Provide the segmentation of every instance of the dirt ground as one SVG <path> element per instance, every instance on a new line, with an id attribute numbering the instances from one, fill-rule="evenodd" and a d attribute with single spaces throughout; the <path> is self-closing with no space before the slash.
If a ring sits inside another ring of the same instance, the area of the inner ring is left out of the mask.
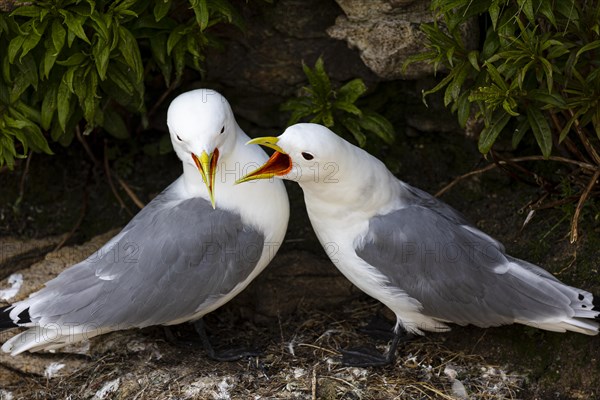
<path id="1" fill-rule="evenodd" d="M 288 186 L 292 202 L 292 218 L 286 241 L 272 265 L 240 297 L 206 317 L 207 328 L 214 344 L 221 348 L 251 347 L 261 350 L 260 356 L 229 363 L 209 361 L 189 324 L 172 327 L 169 334 L 161 327 L 113 333 L 94 339 L 82 346 L 51 354 L 0 355 L 0 399 L 424 399 L 590 399 L 600 397 L 600 339 L 576 334 L 557 334 L 520 326 L 492 328 L 454 327 L 450 333 L 426 335 L 399 348 L 395 364 L 380 368 L 342 367 L 339 349 L 367 344 L 385 352 L 389 339 L 373 337 L 361 332 L 374 317 L 385 318 L 389 313 L 376 301 L 344 286 L 344 279 L 327 260 L 308 224 L 298 187 Z M 21 184 L 21 171 L 0 174 L 0 290 L 9 288 L 8 276 L 21 272 L 31 289 L 108 239 L 109 235 L 97 236 L 123 225 L 131 216 L 118 205 L 101 170 L 90 168 L 88 161 L 68 156 L 68 149 L 62 157 L 34 156 L 26 180 Z M 494 171 L 459 183 L 442 198 L 464 213 L 475 225 L 504 242 L 510 254 L 542 265 L 568 283 L 600 294 L 600 280 L 598 276 L 600 233 L 599 223 L 590 212 L 580 224 L 581 240 L 575 245 L 568 244 L 568 219 L 563 209 L 539 212 L 525 229 L 520 230 L 526 214 L 518 210 L 538 195 L 538 190 L 511 180 L 507 175 Z M 480 161 L 474 143 L 448 134 L 406 138 L 399 156 L 402 179 L 434 193 L 454 178 L 476 167 Z M 156 158 L 136 157 L 118 168 L 121 177 L 146 202 L 181 172 L 172 154 Z M 280 271 L 304 267 L 318 267 L 320 281 L 298 274 L 284 282 Z M 291 306 L 285 306 L 275 289 L 286 284 Z M 332 282 L 341 282 L 340 296 L 331 296 Z M 134 212 L 135 207 L 120 187 L 126 205 Z M 2 342 L 16 332 L 2 331 Z M 52 184 L 57 174 L 63 174 L 59 184 Z M 299 280 L 306 278 L 311 285 L 300 286 Z M 66 247 L 53 251 L 66 238 Z M 21 201 L 14 202 L 23 187 Z M 74 234 L 68 234 L 75 225 L 79 227 Z M 310 286 L 314 292 L 302 292 Z M 24 285 L 21 296 L 29 289 Z"/>

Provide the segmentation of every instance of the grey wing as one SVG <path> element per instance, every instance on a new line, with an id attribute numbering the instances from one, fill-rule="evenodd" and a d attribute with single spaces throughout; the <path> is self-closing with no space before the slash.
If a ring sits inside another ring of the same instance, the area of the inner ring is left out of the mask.
<path id="1" fill-rule="evenodd" d="M 505 255 L 504 250 L 497 242 L 473 227 L 457 224 L 453 218 L 448 218 L 434 210 L 416 204 L 385 215 L 377 216 L 370 220 L 368 233 L 356 251 L 358 256 L 379 270 L 389 280 L 389 284 L 404 291 L 422 304 L 422 312 L 427 315 L 442 320 L 464 325 L 469 324 L 485 327 L 511 323 L 518 321 L 532 321 L 571 313 L 566 293 L 571 289 L 564 286 L 548 273 L 540 268 Z"/>
<path id="2" fill-rule="evenodd" d="M 66 270 L 29 299 L 16 307 L 22 309 L 28 307 L 31 320 L 38 323 L 92 324 L 98 327 L 114 327 L 120 329 L 168 323 L 190 317 L 230 293 L 238 283 L 245 281 L 254 269 L 264 250 L 264 235 L 253 228 L 243 224 L 240 216 L 228 211 L 214 210 L 208 201 L 200 198 L 187 199 L 182 201 L 172 198 L 167 189 L 147 206 L 112 240 L 88 259 Z"/>

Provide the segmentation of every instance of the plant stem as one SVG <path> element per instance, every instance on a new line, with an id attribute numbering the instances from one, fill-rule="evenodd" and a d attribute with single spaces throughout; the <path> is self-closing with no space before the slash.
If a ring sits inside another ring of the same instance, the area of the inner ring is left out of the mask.
<path id="1" fill-rule="evenodd" d="M 107 148 L 108 146 L 105 138 L 104 145 L 104 167 L 108 182 L 112 192 L 122 208 L 126 210 L 131 216 L 132 213 L 123 201 L 116 188 L 112 179 L 112 172 L 111 172 L 108 160 L 108 153 Z"/>
<path id="2" fill-rule="evenodd" d="M 459 182 L 467 178 L 490 170 L 500 166 L 501 165 L 505 165 L 510 162 L 517 163 L 517 162 L 536 161 L 549 160 L 576 165 L 583 169 L 594 171 L 598 171 L 598 168 L 591 164 L 558 156 L 551 156 L 546 159 L 542 156 L 527 156 L 523 157 L 519 157 L 506 160 L 501 160 L 496 163 L 488 165 L 480 169 L 472 171 L 458 177 L 438 191 L 434 196 L 438 198 Z"/>
<path id="3" fill-rule="evenodd" d="M 118 182 L 138 208 L 141 209 L 145 207 L 145 205 L 134 192 L 125 181 L 124 181 L 116 174 L 115 173 Z"/>
<path id="4" fill-rule="evenodd" d="M 93 162 L 96 167 L 100 165 L 100 164 L 98 160 L 93 153 L 91 149 L 86 141 L 83 137 L 80 130 L 79 125 L 75 125 L 75 130 L 76 136 L 78 140 L 82 145 L 85 151 Z"/>
<path id="5" fill-rule="evenodd" d="M 578 238 L 578 232 L 577 230 L 578 226 L 578 222 L 580 214 L 585 202 L 594 186 L 596 185 L 597 181 L 600 176 L 600 168 L 598 168 L 592 177 L 588 184 L 588 185 L 580 197 L 573 217 L 571 226 L 570 243 L 576 242 Z"/>
<path id="6" fill-rule="evenodd" d="M 586 150 L 596 164 L 600 166 L 600 157 L 596 151 L 594 147 L 589 140 L 586 133 L 580 125 L 578 119 L 575 119 L 573 125 L 578 135 Z M 574 115 L 573 111 L 570 108 L 568 111 L 572 118 Z"/>

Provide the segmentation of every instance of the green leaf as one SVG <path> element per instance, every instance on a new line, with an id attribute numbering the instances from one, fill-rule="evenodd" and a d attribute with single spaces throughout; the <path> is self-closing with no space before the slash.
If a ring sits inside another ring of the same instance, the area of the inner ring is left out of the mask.
<path id="1" fill-rule="evenodd" d="M 111 108 L 107 108 L 105 111 L 103 127 L 110 135 L 118 139 L 126 139 L 130 137 L 130 135 L 126 125 L 122 118 L 116 111 Z"/>
<path id="2" fill-rule="evenodd" d="M 26 37 L 21 35 L 20 35 L 13 37 L 10 42 L 8 48 L 8 57 L 9 63 L 13 63 L 19 50 L 20 50 Z"/>
<path id="3" fill-rule="evenodd" d="M 64 66 L 79 66 L 83 64 L 86 59 L 88 59 L 88 58 L 85 54 L 81 53 L 74 53 L 65 60 L 63 61 L 57 61 L 57 64 Z"/>
<path id="4" fill-rule="evenodd" d="M 50 136 L 53 141 L 59 141 L 64 134 L 65 133 L 59 123 L 56 122 L 52 124 L 50 131 Z"/>
<path id="5" fill-rule="evenodd" d="M 486 34 L 486 38 L 484 42 L 481 54 L 481 59 L 486 60 L 496 53 L 496 52 L 500 46 L 500 41 L 498 35 L 494 30 L 490 28 Z"/>
<path id="6" fill-rule="evenodd" d="M 321 123 L 330 129 L 335 123 L 333 116 L 330 110 L 328 109 L 324 109 L 316 116 L 311 121 L 311 122 L 316 123 Z"/>
<path id="7" fill-rule="evenodd" d="M 289 99 L 283 103 L 280 107 L 280 111 L 292 111 L 292 114 L 290 118 L 287 123 L 287 127 L 298 122 L 303 118 L 308 116 L 312 114 L 312 103 L 309 98 L 305 97 L 301 97 L 299 98 L 293 98 Z"/>
<path id="8" fill-rule="evenodd" d="M 453 56 L 454 56 L 455 48 L 456 47 L 451 47 L 447 49 L 446 54 L 446 58 L 450 67 L 454 67 Z"/>
<path id="9" fill-rule="evenodd" d="M 362 79 L 358 78 L 352 80 L 348 82 L 338 89 L 337 93 L 337 97 L 340 101 L 349 103 L 353 103 L 367 91 L 367 88 Z"/>
<path id="10" fill-rule="evenodd" d="M 171 56 L 171 53 L 175 47 L 181 40 L 187 32 L 189 28 L 184 25 L 178 25 L 169 35 L 167 42 L 167 54 Z"/>
<path id="11" fill-rule="evenodd" d="M 33 107 L 24 102 L 18 102 L 13 105 L 16 112 L 13 112 L 14 115 L 18 115 L 21 119 L 21 113 L 23 118 L 30 120 L 33 125 L 37 125 L 40 121 L 40 113 L 37 107 Z"/>
<path id="12" fill-rule="evenodd" d="M 469 92 L 465 92 L 457 99 L 457 114 L 459 125 L 463 128 L 465 128 L 469 117 L 470 116 L 471 104 L 469 100 Z"/>
<path id="13" fill-rule="evenodd" d="M 185 56 L 186 48 L 184 43 L 180 41 L 174 48 L 172 56 L 175 68 L 175 77 L 176 81 L 180 80 L 183 74 L 183 71 L 185 67 Z"/>
<path id="14" fill-rule="evenodd" d="M 44 14 L 43 13 L 44 10 L 41 7 L 33 5 L 23 5 L 25 6 L 20 6 L 10 13 L 11 17 L 18 16 L 28 17 L 42 20 Z"/>
<path id="15" fill-rule="evenodd" d="M 207 0 L 207 4 L 209 5 L 209 9 L 216 15 L 220 15 L 222 17 L 217 19 L 218 18 L 213 17 L 213 19 L 218 20 L 226 19 L 230 23 L 236 26 L 240 29 L 244 30 L 245 28 L 244 20 L 241 15 L 237 10 L 229 1 L 225 0 Z M 273 2 L 270 0 L 264 0 L 267 2 Z"/>
<path id="16" fill-rule="evenodd" d="M 206 0 L 189 0 L 192 8 L 195 14 L 196 21 L 201 30 L 204 31 L 208 27 L 209 17 L 209 12 Z"/>
<path id="17" fill-rule="evenodd" d="M 138 81 L 130 68 L 121 62 L 115 62 L 110 64 L 109 68 L 107 83 L 105 90 L 109 90 L 111 97 L 119 103 L 138 112 L 144 110 L 144 86 L 143 81 Z"/>
<path id="18" fill-rule="evenodd" d="M 119 49 L 126 62 L 132 69 L 138 80 L 142 81 L 143 73 L 143 64 L 139 48 L 136 39 L 130 31 L 121 25 L 119 29 L 120 40 L 119 45 Z"/>
<path id="19" fill-rule="evenodd" d="M 159 22 L 161 20 L 168 14 L 171 7 L 172 1 L 173 0 L 156 0 L 155 6 L 154 7 L 153 12 L 155 19 L 155 21 Z"/>
<path id="20" fill-rule="evenodd" d="M 135 85 L 128 79 L 127 75 L 122 72 L 120 68 L 117 68 L 116 64 L 110 71 L 107 75 L 109 80 L 115 84 L 122 91 L 129 96 L 133 96 L 136 90 Z M 116 100 L 119 101 L 118 97 Z"/>
<path id="21" fill-rule="evenodd" d="M 579 14 L 575 6 L 575 2 L 572 0 L 562 0 L 554 3 L 557 12 L 568 19 L 569 22 L 577 25 L 580 18 Z"/>
<path id="22" fill-rule="evenodd" d="M 493 118 L 489 125 L 486 126 L 482 131 L 480 135 L 478 145 L 479 151 L 483 154 L 487 154 L 495 142 L 498 136 L 507 124 L 512 117 L 507 113 L 502 110 L 495 113 Z"/>
<path id="23" fill-rule="evenodd" d="M 105 80 L 109 62 L 110 58 L 110 47 L 106 41 L 99 36 L 98 39 L 92 48 L 92 54 L 94 58 L 96 67 L 100 80 Z"/>
<path id="24" fill-rule="evenodd" d="M 551 2 L 547 1 L 540 1 L 538 10 L 555 28 L 557 25 L 556 20 L 554 14 L 553 8 Z"/>
<path id="25" fill-rule="evenodd" d="M 538 101 L 542 103 L 554 106 L 561 109 L 565 109 L 567 105 L 563 97 L 557 94 L 549 93 L 547 91 L 540 89 L 534 89 L 529 91 L 527 97 L 533 100 Z"/>
<path id="26" fill-rule="evenodd" d="M 58 118 L 59 124 L 63 132 L 66 130 L 66 124 L 71 112 L 71 91 L 65 81 L 63 79 L 60 84 L 57 91 L 57 104 Z"/>
<path id="27" fill-rule="evenodd" d="M 99 101 L 99 97 L 97 93 L 98 87 L 98 75 L 94 69 L 92 69 L 87 71 L 86 79 L 84 80 L 85 84 L 85 96 L 83 99 L 78 96 L 84 113 L 84 117 L 89 125 L 96 125 L 96 110 L 98 106 Z"/>
<path id="28" fill-rule="evenodd" d="M 502 103 L 502 106 L 505 111 L 512 116 L 518 116 L 519 114 L 518 112 L 513 109 L 517 107 L 517 105 L 514 99 L 510 98 L 506 98 Z"/>
<path id="29" fill-rule="evenodd" d="M 75 74 L 79 69 L 77 65 L 68 68 L 66 72 L 64 74 L 62 78 L 62 82 L 65 82 L 67 86 L 71 93 L 74 93 L 74 88 Z"/>
<path id="30" fill-rule="evenodd" d="M 137 16 L 137 14 L 131 10 L 132 6 L 138 1 L 136 0 L 122 0 L 119 2 L 114 2 L 113 4 L 114 8 L 112 9 L 113 13 L 128 16 Z"/>
<path id="31" fill-rule="evenodd" d="M 517 2 L 521 10 L 525 15 L 529 21 L 530 23 L 535 24 L 535 15 L 532 0 L 518 0 Z"/>
<path id="32" fill-rule="evenodd" d="M 468 60 L 475 70 L 480 71 L 480 67 L 478 61 L 479 55 L 479 51 L 475 50 L 473 50 L 468 53 Z"/>
<path id="33" fill-rule="evenodd" d="M 31 54 L 29 54 L 21 61 L 15 64 L 19 70 L 14 79 L 12 89 L 10 95 L 11 102 L 16 101 L 25 91 L 29 86 L 33 86 L 34 89 L 37 89 L 38 81 L 38 76 L 37 67 Z"/>
<path id="34" fill-rule="evenodd" d="M 333 107 L 340 110 L 359 116 L 363 115 L 362 114 L 361 110 L 353 104 L 348 102 L 338 100 L 333 103 Z"/>
<path id="35" fill-rule="evenodd" d="M 600 47 L 600 40 L 598 40 L 588 43 L 579 49 L 576 54 L 576 59 L 578 59 L 583 53 L 591 50 L 596 49 Z"/>
<path id="36" fill-rule="evenodd" d="M 547 158 L 550 156 L 552 148 L 552 134 L 548 122 L 541 111 L 534 107 L 527 107 L 527 117 L 532 130 L 544 157 Z"/>
<path id="37" fill-rule="evenodd" d="M 546 76 L 547 85 L 548 89 L 548 92 L 552 92 L 553 86 L 553 70 L 552 66 L 550 62 L 544 58 L 538 58 L 541 63 Z"/>
<path id="38" fill-rule="evenodd" d="M 424 100 L 427 95 L 434 93 L 440 90 L 447 85 L 454 79 L 454 74 L 452 70 L 451 73 L 445 77 L 433 88 L 427 91 L 423 91 L 422 95 L 423 97 L 423 102 Z"/>
<path id="39" fill-rule="evenodd" d="M 362 133 L 360 125 L 358 123 L 357 119 L 353 117 L 347 118 L 340 118 L 340 122 L 353 136 L 357 143 L 360 147 L 364 147 L 366 143 L 366 136 Z"/>
<path id="40" fill-rule="evenodd" d="M 453 69 L 454 74 L 454 78 L 449 84 L 446 90 L 444 98 L 445 106 L 449 105 L 451 101 L 456 101 L 460 94 L 461 89 L 470 71 L 470 64 L 463 62 Z"/>
<path id="41" fill-rule="evenodd" d="M 111 16 L 106 14 L 101 14 L 94 10 L 90 16 L 90 18 L 92 21 L 91 25 L 99 36 L 101 38 L 108 43 L 110 40 L 110 31 L 106 19 L 110 20 Z"/>
<path id="42" fill-rule="evenodd" d="M 42 102 L 41 113 L 41 125 L 44 130 L 48 130 L 50 128 L 52 120 L 57 108 L 58 85 L 55 83 L 49 86 L 46 90 L 44 98 Z"/>
<path id="43" fill-rule="evenodd" d="M 489 7 L 488 11 L 492 22 L 493 29 L 495 30 L 497 29 L 497 25 L 500 13 L 500 8 L 497 3 L 492 3 Z"/>
<path id="44" fill-rule="evenodd" d="M 67 25 L 69 32 L 73 34 L 81 39 L 86 43 L 91 44 L 85 33 L 83 27 L 87 18 L 86 16 L 74 14 L 63 9 L 58 12 L 63 16 L 65 24 Z"/>
<path id="45" fill-rule="evenodd" d="M 365 112 L 363 117 L 358 120 L 359 125 L 364 129 L 375 134 L 387 143 L 390 144 L 395 140 L 394 129 L 391 123 L 384 117 L 374 112 Z"/>
<path id="46" fill-rule="evenodd" d="M 33 28 L 26 37 L 22 44 L 21 51 L 20 59 L 21 59 L 37 46 L 43 34 L 36 32 Z M 46 25 L 44 22 L 44 26 Z"/>
<path id="47" fill-rule="evenodd" d="M 486 62 L 485 65 L 487 71 L 493 83 L 495 83 L 501 90 L 508 91 L 508 88 L 505 80 L 504 80 L 499 72 L 493 64 Z"/>
<path id="48" fill-rule="evenodd" d="M 324 68 L 324 63 L 322 57 L 319 57 L 317 60 L 313 69 L 307 66 L 303 62 L 303 70 L 309 81 L 310 86 L 312 87 L 317 97 L 322 98 L 320 99 L 324 100 L 330 97 L 331 91 L 331 84 L 328 76 Z"/>
<path id="49" fill-rule="evenodd" d="M 167 54 L 167 35 L 163 34 L 158 35 L 154 35 L 150 37 L 150 45 L 152 53 L 154 59 L 158 65 L 164 78 L 166 86 L 169 88 L 172 71 L 172 63 Z"/>
<path id="50" fill-rule="evenodd" d="M 529 130 L 530 126 L 529 122 L 527 118 L 521 118 L 517 127 L 513 133 L 512 141 L 512 145 L 513 149 L 516 149 L 518 145 L 524 136 Z"/>
<path id="51" fill-rule="evenodd" d="M 34 150 L 43 152 L 47 154 L 54 154 L 49 147 L 48 143 L 46 139 L 43 135 L 40 129 L 37 125 L 34 125 L 27 130 L 27 140 L 30 145 Z"/>

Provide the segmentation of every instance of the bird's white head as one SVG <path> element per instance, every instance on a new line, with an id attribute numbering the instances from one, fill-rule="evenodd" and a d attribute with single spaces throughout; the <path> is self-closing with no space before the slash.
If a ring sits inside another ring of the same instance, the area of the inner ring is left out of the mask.
<path id="1" fill-rule="evenodd" d="M 356 148 L 322 125 L 310 123 L 302 123 L 290 126 L 280 137 L 262 137 L 251 140 L 248 144 L 259 144 L 276 150 L 266 164 L 238 180 L 238 183 L 256 179 L 266 179 L 274 177 L 296 181 L 301 184 L 320 183 L 337 183 L 338 173 L 345 168 L 345 163 L 352 158 L 350 153 Z"/>
<path id="2" fill-rule="evenodd" d="M 183 163 L 196 167 L 199 171 L 206 185 L 213 208 L 215 207 L 214 191 L 216 170 L 219 157 L 230 153 L 235 145 L 238 126 L 230 106 L 226 99 L 216 91 L 208 89 L 198 89 L 181 94 L 173 100 L 169 107 L 167 115 L 167 122 L 174 150 Z"/>

